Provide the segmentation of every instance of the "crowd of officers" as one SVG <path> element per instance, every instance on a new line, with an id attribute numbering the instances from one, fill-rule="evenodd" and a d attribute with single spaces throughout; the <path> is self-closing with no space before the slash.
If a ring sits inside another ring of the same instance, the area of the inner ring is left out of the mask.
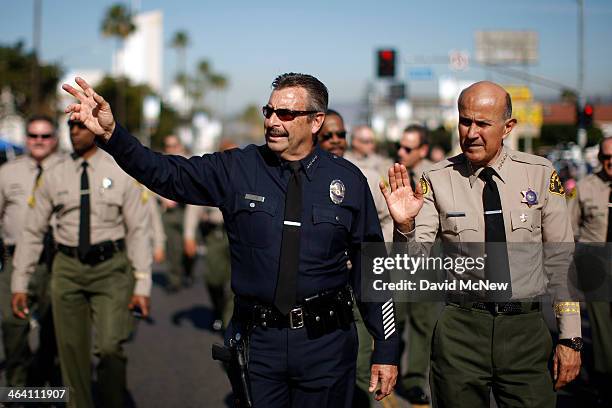
<path id="1" fill-rule="evenodd" d="M 152 281 L 151 272 L 152 259 L 157 263 L 167 262 L 166 291 L 172 294 L 193 283 L 193 265 L 198 252 L 198 241 L 203 241 L 206 268 L 205 281 L 215 312 L 214 331 L 226 326 L 232 314 L 233 304 L 229 291 L 230 259 L 228 239 L 221 212 L 216 208 L 182 204 L 156 195 L 125 174 L 108 154 L 96 146 L 93 134 L 79 121 L 69 121 L 73 153 L 66 154 L 59 151 L 55 123 L 50 117 L 36 116 L 27 121 L 26 154 L 0 166 L 0 215 L 2 234 L 2 268 L 0 272 L 0 313 L 5 359 L 6 386 L 71 386 L 71 406 L 94 407 L 91 390 L 91 330 L 95 329 L 93 349 L 100 362 L 96 366 L 101 407 L 123 407 L 127 359 L 121 347 L 132 331 L 133 315 L 148 316 Z M 379 184 L 388 182 L 388 171 L 394 160 L 376 153 L 376 136 L 370 127 L 361 124 L 352 128 L 349 149 L 345 124 L 339 112 L 328 110 L 317 140 L 320 147 L 355 164 L 365 176 L 372 193 L 385 241 L 394 240 L 394 224 Z M 407 359 L 397 391 L 413 405 L 428 405 L 430 401 L 427 384 L 432 336 L 442 304 L 421 303 L 396 303 L 396 324 L 401 334 L 407 326 Z M 612 194 L 612 137 L 601 141 L 599 158 L 603 167 L 579 182 L 576 189 L 566 194 L 576 241 L 584 242 L 610 242 Z M 603 404 L 612 403 L 609 386 L 612 382 L 612 312 L 609 302 L 587 302 L 595 360 L 590 377 Z M 397 146 L 395 161 L 406 167 L 412 192 L 424 187 L 421 176 L 442 158 L 438 145 L 430 149 L 426 129 L 418 124 L 406 127 Z M 369 406 L 374 399 L 368 391 L 373 340 L 361 319 L 358 309 L 354 307 L 359 343 L 354 406 Z M 164 138 L 164 153 L 188 156 L 178 136 L 171 135 Z M 28 341 L 29 330 L 38 325 L 40 337 L 38 350 L 31 350 Z M 222 141 L 220 150 L 237 148 L 233 142 Z"/>

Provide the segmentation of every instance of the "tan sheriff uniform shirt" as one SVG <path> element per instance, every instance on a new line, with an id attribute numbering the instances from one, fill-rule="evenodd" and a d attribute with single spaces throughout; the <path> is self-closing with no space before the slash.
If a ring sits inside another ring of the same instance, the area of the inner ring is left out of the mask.
<path id="1" fill-rule="evenodd" d="M 165 247 L 167 238 L 163 226 L 163 222 L 161 216 L 161 211 L 159 202 L 156 197 L 156 195 L 145 187 L 141 185 L 142 191 L 142 199 L 143 203 L 149 206 L 151 227 L 151 234 L 153 249 L 165 251 Z"/>
<path id="2" fill-rule="evenodd" d="M 512 287 L 512 299 L 529 299 L 548 293 L 561 294 L 562 299 L 553 299 L 561 339 L 581 336 L 579 304 L 575 302 L 568 302 L 567 275 L 573 254 L 573 238 L 562 185 L 551 163 L 544 158 L 504 148 L 493 166 L 497 174 L 495 179 L 500 195 L 507 241 Z M 485 242 L 485 225 L 482 195 L 484 183 L 478 176 L 482 168 L 474 169 L 464 155 L 459 155 L 435 164 L 426 172 L 420 182 L 424 192 L 424 204 L 415 221 L 415 229 L 406 235 L 397 232 L 394 239 L 408 242 L 410 254 L 427 253 L 438 235 L 444 243 L 470 243 Z M 537 202 L 529 204 L 523 194 L 531 188 L 537 195 Z M 531 243 L 564 243 L 560 245 L 546 245 L 544 252 L 541 245 L 527 245 Z M 464 246 L 471 251 L 479 246 Z M 469 256 L 476 257 L 484 255 L 470 253 Z M 454 248 L 463 248 L 459 244 Z"/>
<path id="3" fill-rule="evenodd" d="M 413 178 L 413 180 L 415 184 L 415 186 L 419 183 L 422 176 L 422 175 L 432 167 L 434 163 L 427 159 L 422 159 L 412 170 Z M 408 169 L 410 175 L 411 169 Z"/>
<path id="4" fill-rule="evenodd" d="M 0 219 L 2 231 L 2 238 L 5 245 L 15 245 L 22 231 L 29 203 L 31 206 L 33 202 L 33 196 L 34 184 L 38 174 L 38 168 L 37 161 L 28 155 L 24 155 L 12 161 L 6 163 L 0 167 Z M 42 161 L 41 165 L 44 173 L 61 161 L 64 156 L 58 153 L 53 153 Z"/>
<path id="5" fill-rule="evenodd" d="M 105 241 L 125 238 L 128 256 L 132 264 L 136 281 L 134 294 L 149 296 L 151 288 L 151 271 L 152 255 L 149 230 L 150 208 L 142 201 L 142 190 L 138 183 L 119 168 L 112 157 L 99 148 L 94 155 L 88 159 L 88 171 L 90 191 L 91 225 L 91 245 Z M 29 278 L 33 272 L 42 248 L 42 238 L 53 213 L 57 220 L 55 239 L 58 243 L 77 248 L 80 216 L 80 187 L 83 159 L 79 157 L 67 157 L 43 175 L 41 182 L 34 194 L 35 203 L 26 216 L 25 228 L 16 249 L 13 265 L 12 293 L 26 292 Z"/>
<path id="6" fill-rule="evenodd" d="M 575 239 L 580 242 L 606 242 L 607 237 L 608 219 L 608 208 L 611 204 L 609 202 L 610 192 L 612 188 L 612 181 L 607 179 L 603 169 L 599 173 L 589 175 L 578 182 L 576 188 L 570 193 L 568 193 L 568 206 L 570 211 Z"/>
<path id="7" fill-rule="evenodd" d="M 359 156 L 350 151 L 343 155 L 345 159 L 351 162 L 359 168 L 366 178 L 373 197 L 384 238 L 386 242 L 391 242 L 393 238 L 393 222 L 390 216 L 386 202 L 380 190 L 379 185 L 380 181 L 386 181 L 389 167 L 393 164 L 390 160 L 388 161 L 380 156 L 375 154 L 364 157 Z"/>
<path id="8" fill-rule="evenodd" d="M 207 221 L 217 226 L 222 226 L 224 222 L 222 213 L 220 209 L 216 207 L 197 206 L 193 205 L 187 205 L 185 210 L 183 235 L 185 239 L 196 240 L 197 229 L 201 221 Z"/>

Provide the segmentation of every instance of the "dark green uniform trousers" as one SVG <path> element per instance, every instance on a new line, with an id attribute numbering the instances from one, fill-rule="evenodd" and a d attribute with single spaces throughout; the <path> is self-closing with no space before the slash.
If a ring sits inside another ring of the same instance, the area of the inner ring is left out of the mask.
<path id="1" fill-rule="evenodd" d="M 174 290 L 178 289 L 181 285 L 183 277 L 187 276 L 190 272 L 189 268 L 191 267 L 189 260 L 184 253 L 184 238 L 183 234 L 184 228 L 184 216 L 185 208 L 178 206 L 177 207 L 169 209 L 162 213 L 162 219 L 165 235 L 166 233 L 166 251 L 168 271 L 167 274 L 167 282 L 168 288 Z"/>
<path id="2" fill-rule="evenodd" d="M 455 305 L 447 305 L 439 318 L 434 331 L 432 344 L 430 381 L 434 406 L 458 408 L 489 407 L 491 389 L 499 407 L 544 407 L 551 408 L 555 406 L 556 397 L 548 364 L 552 351 L 552 339 L 541 313 L 537 311 L 514 315 L 493 315 L 486 311 L 463 308 Z"/>
<path id="3" fill-rule="evenodd" d="M 17 318 L 12 312 L 11 303 L 12 296 L 11 292 L 12 256 L 7 255 L 4 259 L 0 273 L 0 316 L 2 328 L 2 340 L 6 362 L 6 380 L 7 386 L 43 386 L 47 380 L 53 385 L 59 385 L 53 379 L 53 369 L 56 353 L 48 289 L 49 283 L 49 273 L 46 264 L 38 264 L 29 286 L 30 314 L 36 318 L 40 326 L 40 338 L 39 347 L 34 354 L 30 348 L 28 341 L 28 336 L 30 329 L 30 320 Z"/>
<path id="4" fill-rule="evenodd" d="M 225 326 L 230 321 L 233 311 L 233 300 L 230 287 L 231 267 L 229 244 L 227 234 L 223 225 L 214 227 L 204 238 L 204 243 L 207 250 L 205 259 L 206 267 L 205 282 L 212 301 L 215 314 L 215 318 L 221 319 Z"/>
<path id="5" fill-rule="evenodd" d="M 357 307 L 353 308 L 359 344 L 358 349 L 356 369 L 356 385 L 353 400 L 353 408 L 368 408 L 374 401 L 373 394 L 368 392 L 371 373 L 371 359 L 373 347 L 373 340 L 365 325 Z"/>
<path id="6" fill-rule="evenodd" d="M 128 308 L 134 285 L 133 273 L 125 252 L 118 252 L 110 259 L 93 266 L 81 263 L 78 259 L 59 253 L 55 257 L 51 282 L 51 295 L 58 348 L 64 384 L 70 388 L 69 407 L 94 408 L 91 390 L 91 349 L 92 325 L 95 330 L 94 352 L 99 359 L 97 370 L 97 380 L 101 407 L 123 407 L 123 398 L 126 385 L 126 358 L 121 345 L 128 338 L 133 326 L 132 318 Z"/>
<path id="7" fill-rule="evenodd" d="M 408 342 L 407 367 L 402 379 L 402 385 L 405 390 L 417 386 L 425 389 L 426 381 L 426 375 L 430 360 L 430 350 L 431 340 L 437 317 L 440 311 L 440 307 L 439 303 L 429 302 L 412 302 L 407 304 L 406 323 L 409 327 L 408 338 Z"/>

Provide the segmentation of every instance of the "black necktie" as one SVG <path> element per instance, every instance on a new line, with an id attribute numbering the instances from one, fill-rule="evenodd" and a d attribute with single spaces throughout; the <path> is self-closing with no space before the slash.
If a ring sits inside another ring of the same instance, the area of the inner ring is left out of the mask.
<path id="1" fill-rule="evenodd" d="M 42 176 L 43 170 L 43 168 L 41 164 L 39 162 L 37 165 L 37 169 L 38 171 L 36 176 L 34 185 L 33 190 L 36 190 L 39 186 L 40 180 Z"/>
<path id="2" fill-rule="evenodd" d="M 499 243 L 506 243 L 506 238 L 502 207 L 498 188 L 496 183 L 493 178 L 495 171 L 491 167 L 486 167 L 481 172 L 479 176 L 485 183 L 483 190 L 483 203 L 485 223 L 485 238 L 487 259 L 485 265 L 485 278 L 491 282 L 500 283 L 508 283 L 507 290 L 494 291 L 488 294 L 488 298 L 495 298 L 495 300 L 509 300 L 512 294 L 510 270 L 509 268 L 507 246 Z"/>
<path id="3" fill-rule="evenodd" d="M 90 236 L 90 200 L 89 183 L 87 171 L 88 163 L 83 161 L 82 166 L 82 170 L 80 190 L 80 221 L 79 234 L 78 253 L 83 258 L 88 254 L 91 245 Z"/>
<path id="4" fill-rule="evenodd" d="M 409 179 L 411 188 L 413 192 L 414 192 L 416 188 L 416 184 L 414 180 L 415 176 L 415 174 L 411 168 L 409 171 Z"/>
<path id="5" fill-rule="evenodd" d="M 288 183 L 285 205 L 284 218 L 278 278 L 274 302 L 275 305 L 281 313 L 287 314 L 296 303 L 297 281 L 297 276 L 299 264 L 300 237 L 301 227 L 302 201 L 302 191 L 300 167 L 300 161 L 289 162 L 289 167 L 292 173 Z"/>

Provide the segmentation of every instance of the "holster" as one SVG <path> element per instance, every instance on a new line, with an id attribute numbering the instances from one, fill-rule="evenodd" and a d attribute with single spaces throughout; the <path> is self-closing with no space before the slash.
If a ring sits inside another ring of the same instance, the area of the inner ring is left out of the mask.
<path id="1" fill-rule="evenodd" d="M 223 363 L 233 390 L 233 406 L 236 408 L 253 408 L 251 395 L 249 375 L 248 374 L 248 345 L 244 338 L 236 339 L 232 337 L 229 341 L 229 346 L 213 344 L 212 349 L 212 358 Z"/>

